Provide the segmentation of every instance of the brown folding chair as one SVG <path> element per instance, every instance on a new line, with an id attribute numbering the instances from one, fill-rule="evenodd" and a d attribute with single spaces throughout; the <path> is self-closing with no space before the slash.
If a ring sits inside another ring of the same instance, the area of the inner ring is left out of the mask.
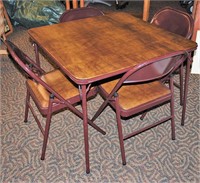
<path id="1" fill-rule="evenodd" d="M 64 12 L 61 16 L 59 20 L 61 21 L 59 22 L 65 22 L 81 19 L 97 16 L 101 16 L 105 14 L 104 13 L 98 9 L 91 7 L 83 7 L 85 8 L 80 8 L 68 10 Z"/>
<path id="2" fill-rule="evenodd" d="M 104 101 L 92 119 L 93 122 L 101 113 L 108 104 L 115 110 L 117 122 L 119 139 L 121 151 L 122 161 L 123 165 L 127 164 L 126 163 L 125 153 L 124 146 L 124 140 L 136 135 L 156 126 L 169 120 L 171 120 L 172 139 L 175 139 L 175 133 L 174 110 L 174 90 L 172 72 L 179 67 L 182 62 L 187 58 L 187 54 L 181 51 L 180 52 L 172 53 L 162 57 L 148 61 L 138 65 L 131 69 L 126 73 L 119 79 L 113 80 L 109 82 L 103 83 L 98 86 L 99 94 L 103 97 Z M 170 109 L 171 113 L 170 116 L 167 116 L 152 124 L 150 124 L 143 128 L 135 131 L 131 133 L 124 136 L 122 130 L 121 117 L 127 118 L 140 113 L 145 112 L 168 102 L 170 102 Z M 167 87 L 161 80 L 165 77 L 169 77 L 170 81 L 169 83 L 170 87 Z"/>
<path id="3" fill-rule="evenodd" d="M 44 137 L 42 151 L 41 160 L 45 160 L 45 155 L 48 138 L 52 114 L 56 113 L 64 109 L 68 109 L 81 118 L 83 117 L 82 113 L 73 106 L 80 102 L 81 102 L 81 97 L 78 90 L 77 86 L 65 77 L 62 72 L 56 69 L 52 71 L 47 73 L 43 70 L 30 58 L 24 53 L 15 45 L 11 42 L 5 39 L 5 44 L 10 54 L 15 62 L 25 71 L 28 76 L 26 83 L 27 89 L 26 103 L 25 112 L 25 117 L 24 121 L 27 122 L 29 109 L 30 109 Z M 30 98 L 33 100 L 41 114 L 46 117 L 45 127 L 43 128 L 41 123 L 38 118 L 31 103 Z M 88 92 L 87 99 L 94 97 L 96 94 L 96 88 L 91 88 Z M 88 123 L 102 134 L 105 134 L 105 132 L 88 119 Z"/>
<path id="4" fill-rule="evenodd" d="M 151 23 L 160 27 L 168 31 L 182 36 L 188 39 L 190 39 L 192 35 L 193 31 L 194 23 L 192 16 L 185 12 L 169 7 L 165 7 L 156 12 L 151 21 Z M 180 104 L 183 105 L 183 91 L 184 93 L 183 84 L 183 64 L 180 66 L 179 75 L 180 84 L 174 82 L 175 86 L 179 88 L 180 90 Z"/>

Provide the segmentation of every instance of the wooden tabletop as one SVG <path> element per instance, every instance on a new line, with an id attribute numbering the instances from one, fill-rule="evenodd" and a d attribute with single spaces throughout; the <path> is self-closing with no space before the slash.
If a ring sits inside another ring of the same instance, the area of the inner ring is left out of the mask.
<path id="1" fill-rule="evenodd" d="M 129 14 L 120 12 L 114 13 L 103 16 L 90 18 L 46 26 L 30 29 L 28 32 L 31 37 L 45 52 L 51 56 L 56 64 L 71 78 L 78 84 L 84 84 L 93 82 L 114 75 L 125 72 L 132 67 L 147 60 L 164 55 L 171 52 L 183 50 L 190 51 L 195 50 L 197 46 L 195 42 L 186 39 L 182 37 L 166 31 L 154 26 Z"/>

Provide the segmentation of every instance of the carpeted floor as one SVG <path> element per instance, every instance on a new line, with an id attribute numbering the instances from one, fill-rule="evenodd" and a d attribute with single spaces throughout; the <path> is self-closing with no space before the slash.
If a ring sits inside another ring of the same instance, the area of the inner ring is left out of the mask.
<path id="1" fill-rule="evenodd" d="M 199 79 L 199 75 L 191 75 L 189 85 L 187 111 L 184 128 L 180 125 L 181 113 L 181 107 L 179 104 L 179 91 L 175 87 L 175 102 L 176 140 L 172 142 L 171 138 L 170 123 L 168 122 L 130 139 L 125 142 L 125 146 L 127 162 L 126 166 L 122 166 L 115 116 L 114 112 L 109 106 L 95 122 L 108 133 L 104 136 L 102 135 L 89 126 L 90 157 L 91 173 L 86 175 L 85 170 L 85 163 L 82 120 L 67 110 L 53 116 L 50 132 L 50 138 L 48 143 L 45 161 L 41 161 L 40 157 L 42 142 L 42 136 L 31 114 L 29 117 L 29 122 L 25 124 L 23 121 L 24 114 L 25 88 L 25 78 L 13 63 L 6 55 L 1 58 L 1 157 L 1 177 L 0 182 L 25 183 L 29 182 L 40 183 L 46 182 L 50 183 L 67 182 L 113 183 L 123 182 L 124 183 L 153 183 L 157 182 L 182 183 L 200 183 L 200 156 L 199 119 L 200 115 L 199 110 Z M 167 105 L 149 112 L 144 121 L 140 121 L 139 117 L 132 118 L 123 122 L 124 132 L 127 133 L 132 129 L 136 129 L 168 113 L 169 109 Z M 8 37 L 34 59 L 33 49 L 26 29 L 22 27 L 15 27 L 14 33 Z M 152 1 L 150 17 L 160 8 L 168 5 L 182 9 L 179 5 L 178 1 L 158 2 Z M 125 9 L 117 11 L 127 11 L 136 15 L 141 16 L 143 2 L 130 2 Z M 99 95 L 96 98 L 88 102 L 88 109 L 89 117 L 92 117 L 95 112 L 103 101 Z M 41 55 L 42 67 L 46 70 L 51 70 L 53 67 L 48 59 Z M 93 3 L 93 6 L 103 9 L 105 11 L 116 11 L 114 6 L 110 7 Z M 81 110 L 80 106 L 76 107 Z"/>

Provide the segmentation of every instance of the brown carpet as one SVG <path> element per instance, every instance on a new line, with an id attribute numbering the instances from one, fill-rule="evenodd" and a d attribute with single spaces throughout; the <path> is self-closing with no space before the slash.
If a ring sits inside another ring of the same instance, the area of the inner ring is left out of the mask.
<path id="1" fill-rule="evenodd" d="M 46 182 L 50 183 L 67 182 L 113 183 L 123 182 L 124 183 L 153 183 L 158 182 L 162 183 L 166 182 L 173 183 L 199 183 L 200 179 L 199 120 L 200 115 L 199 110 L 199 75 L 191 75 L 189 83 L 188 100 L 186 118 L 184 127 L 180 126 L 181 112 L 181 107 L 179 104 L 179 91 L 175 87 L 175 110 L 176 132 L 176 140 L 172 142 L 171 138 L 170 123 L 168 122 L 130 139 L 125 142 L 125 146 L 127 162 L 126 166 L 122 165 L 114 110 L 108 107 L 95 122 L 108 133 L 104 136 L 102 135 L 89 126 L 90 157 L 91 173 L 87 175 L 85 172 L 85 164 L 82 120 L 67 110 L 53 116 L 50 132 L 50 138 L 48 143 L 45 162 L 40 160 L 40 156 L 42 144 L 42 136 L 31 114 L 29 116 L 29 122 L 25 124 L 23 121 L 24 116 L 25 86 L 25 78 L 13 63 L 6 55 L 1 58 L 1 155 L 1 177 L 0 182 L 5 183 L 9 182 L 16 183 L 28 182 L 41 183 Z M 144 121 L 136 117 L 123 122 L 124 132 L 127 133 L 144 125 L 168 113 L 169 106 L 167 105 L 149 112 Z M 34 59 L 33 49 L 26 29 L 22 27 L 15 27 L 15 31 L 9 38 Z M 151 12 L 151 16 L 158 9 L 166 5 L 182 9 L 179 5 L 178 1 L 158 2 L 152 1 Z M 128 11 L 139 16 L 141 15 L 142 6 L 142 2 L 132 1 L 125 9 L 117 11 Z M 89 117 L 92 117 L 95 112 L 103 101 L 99 95 L 96 98 L 88 102 L 88 109 Z M 50 70 L 53 68 L 49 60 L 41 56 L 42 66 L 45 70 Z M 98 4 L 95 4 L 91 6 L 99 7 L 105 11 L 116 11 L 114 6 L 110 7 Z"/>

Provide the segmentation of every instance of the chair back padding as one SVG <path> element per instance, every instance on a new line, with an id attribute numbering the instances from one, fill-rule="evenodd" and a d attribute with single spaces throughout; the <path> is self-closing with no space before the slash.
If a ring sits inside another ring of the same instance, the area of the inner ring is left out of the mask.
<path id="1" fill-rule="evenodd" d="M 159 26 L 159 27 L 171 32 L 182 36 L 188 39 L 191 38 L 193 32 L 194 22 L 192 16 L 185 12 L 169 7 L 166 7 L 161 9 L 152 17 L 151 23 L 156 25 Z"/>
<path id="2" fill-rule="evenodd" d="M 174 96 L 173 79 L 172 74 L 185 60 L 189 56 L 187 52 L 181 51 L 169 53 L 164 56 L 151 59 L 135 66 L 128 71 L 121 77 L 101 84 L 98 88 L 99 94 L 103 97 L 104 101 L 95 114 L 92 119 L 93 122 L 102 112 L 108 104 L 114 109 L 116 113 L 116 117 L 118 132 L 120 147 L 121 151 L 122 163 L 124 166 L 126 163 L 126 159 L 125 154 L 124 141 L 136 135 L 148 130 L 161 124 L 171 119 L 171 131 L 172 139 L 175 140 L 175 131 L 174 108 Z M 170 102 L 170 114 L 165 117 L 161 117 L 160 119 L 153 123 L 151 123 L 135 130 L 130 133 L 123 135 L 122 124 L 121 118 L 129 118 L 137 114 L 143 113 L 141 118 L 143 119 L 146 113 L 150 110 L 163 104 L 167 104 L 165 103 Z M 165 85 L 161 80 L 165 77 L 169 77 L 169 87 Z"/>
<path id="3" fill-rule="evenodd" d="M 81 8 L 73 9 L 69 10 L 63 13 L 60 18 L 60 22 L 66 22 L 74 20 L 82 19 L 91 17 L 96 16 L 100 16 L 104 15 L 104 13 L 98 9 L 90 7 L 83 7 L 85 8 Z"/>
<path id="4" fill-rule="evenodd" d="M 130 84 L 148 82 L 156 80 L 161 80 L 162 78 L 169 77 L 167 76 L 171 74 L 177 69 L 178 69 L 188 56 L 188 53 L 184 51 L 178 51 L 180 52 L 176 52 L 168 54 L 164 56 L 152 59 L 136 66 L 131 69 L 125 74 L 123 76 L 118 82 L 114 88 L 110 95 L 111 96 L 120 88 L 122 84 Z"/>

